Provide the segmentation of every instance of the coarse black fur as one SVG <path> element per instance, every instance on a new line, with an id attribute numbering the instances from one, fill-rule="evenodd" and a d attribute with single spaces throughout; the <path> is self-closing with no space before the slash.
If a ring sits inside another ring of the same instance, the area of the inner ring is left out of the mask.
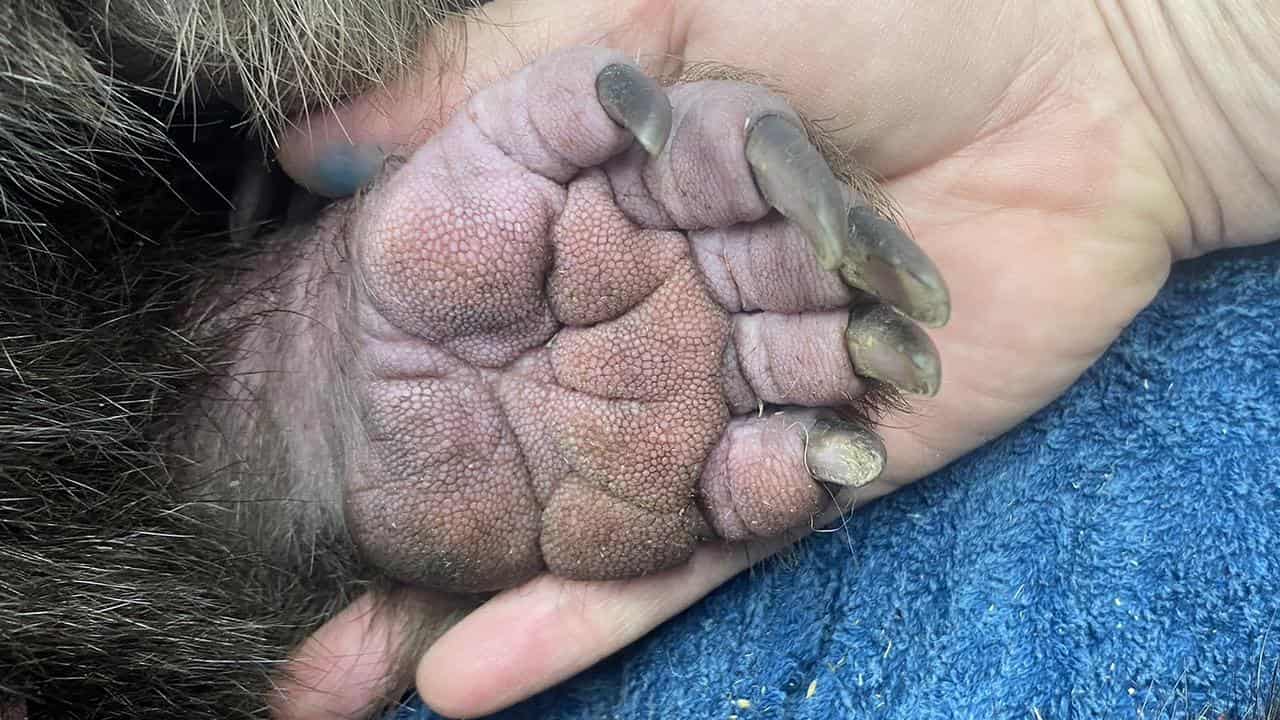
<path id="1" fill-rule="evenodd" d="M 0 0 L 0 713 L 63 718 L 265 718 L 268 691 L 289 648 L 365 585 L 347 541 L 341 537 L 309 537 L 282 552 L 211 520 L 216 510 L 183 502 L 184 459 L 174 456 L 167 435 L 225 364 L 226 338 L 189 333 L 178 310 L 254 249 L 243 234 L 228 233 L 229 200 L 242 166 L 262 156 L 289 113 L 338 100 L 409 68 L 423 34 L 456 10 L 433 2 L 314 2 L 310 0 L 134 0 L 106 3 L 47 0 Z"/>

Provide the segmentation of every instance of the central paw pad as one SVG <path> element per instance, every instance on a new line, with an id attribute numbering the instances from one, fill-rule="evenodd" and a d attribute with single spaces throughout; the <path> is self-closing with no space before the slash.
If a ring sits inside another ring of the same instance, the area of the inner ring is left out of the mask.
<path id="1" fill-rule="evenodd" d="M 916 323 L 941 324 L 948 311 L 945 285 L 913 242 L 837 181 L 784 101 L 755 86 L 725 82 L 688 83 L 664 90 L 615 53 L 583 49 L 556 53 L 473 97 L 452 123 L 353 206 L 343 234 L 351 276 L 343 332 L 355 354 L 344 375 L 357 412 L 346 479 L 346 518 L 353 537 L 370 562 L 401 581 L 444 590 L 475 591 L 505 588 L 543 571 L 586 580 L 630 577 L 680 564 L 706 538 L 746 539 L 806 525 L 830 496 L 820 482 L 857 486 L 873 480 L 883 466 L 883 445 L 867 430 L 838 421 L 830 410 L 856 401 L 870 376 L 910 391 L 934 392 L 938 379 L 936 351 Z M 864 300 L 883 296 L 894 308 Z"/>

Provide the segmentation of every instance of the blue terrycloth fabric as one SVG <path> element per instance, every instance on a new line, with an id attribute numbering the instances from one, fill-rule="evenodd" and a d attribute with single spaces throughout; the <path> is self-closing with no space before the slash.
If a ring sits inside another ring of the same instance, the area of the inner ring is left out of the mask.
<path id="1" fill-rule="evenodd" d="M 1177 268 L 1167 287 L 1106 355 L 1065 396 L 1001 439 L 936 475 L 856 513 L 847 532 L 814 538 L 787 562 L 774 562 L 736 579 L 617 658 L 498 717 L 511 719 L 830 718 L 1212 718 L 1245 716 L 1280 661 L 1280 265 L 1280 244 L 1214 257 Z M 435 718 L 419 708 L 402 717 Z"/>

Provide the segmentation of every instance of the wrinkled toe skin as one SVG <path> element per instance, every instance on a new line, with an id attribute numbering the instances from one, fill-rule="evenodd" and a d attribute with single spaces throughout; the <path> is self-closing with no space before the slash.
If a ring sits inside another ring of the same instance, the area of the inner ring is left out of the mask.
<path id="1" fill-rule="evenodd" d="M 662 88 L 620 53 L 576 48 L 550 55 L 473 97 L 447 127 L 346 208 L 342 236 L 347 277 L 341 332 L 352 354 L 342 376 L 353 405 L 345 483 L 345 517 L 352 536 L 367 560 L 398 581 L 450 591 L 487 591 L 511 586 L 543 571 L 582 580 L 632 577 L 680 564 L 704 538 L 744 539 L 807 525 L 831 495 L 820 483 L 866 484 L 883 466 L 883 447 L 871 432 L 834 423 L 824 409 L 864 392 L 860 377 L 885 378 L 908 390 L 937 391 L 937 353 L 912 318 L 932 325 L 948 311 L 944 284 L 923 253 L 888 221 L 862 222 L 869 210 L 835 178 L 784 101 L 758 87 L 734 82 L 700 82 Z M 850 313 L 850 303 L 869 292 L 892 303 Z M 762 406 L 809 406 L 791 414 L 759 414 Z M 859 354 L 875 367 L 856 367 Z"/>

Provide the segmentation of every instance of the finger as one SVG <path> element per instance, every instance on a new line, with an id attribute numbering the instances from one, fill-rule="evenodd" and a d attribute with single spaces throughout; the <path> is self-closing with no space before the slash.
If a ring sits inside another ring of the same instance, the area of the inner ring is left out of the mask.
<path id="1" fill-rule="evenodd" d="M 382 704 L 400 695 L 409 686 L 410 676 L 401 665 L 405 657 L 418 657 L 415 647 L 423 648 L 476 603 L 440 593 L 400 593 L 393 599 L 371 593 L 362 596 L 325 623 L 297 648 L 284 668 L 271 701 L 272 717 L 276 720 L 344 720 L 365 716 Z"/>
<path id="2" fill-rule="evenodd" d="M 849 315 L 843 331 L 849 362 L 834 353 L 831 326 L 843 323 L 830 314 L 813 312 L 847 307 L 857 299 L 833 273 L 824 272 L 806 246 L 800 230 L 790 222 L 771 217 L 755 223 L 690 233 L 692 252 L 709 292 L 719 305 L 736 314 L 734 318 L 734 338 L 725 367 L 731 407 L 738 413 L 747 412 L 758 402 L 812 406 L 845 403 L 860 395 L 861 386 L 850 375 L 855 374 L 883 381 L 907 393 L 935 395 L 941 380 L 941 364 L 935 345 L 926 333 L 905 317 L 884 305 L 863 305 Z M 858 281 L 865 290 L 878 284 L 884 294 L 915 310 L 915 317 L 941 323 L 950 317 L 950 295 L 933 265 L 904 234 L 894 230 L 909 246 L 891 240 L 881 243 L 863 243 L 872 259 L 862 264 L 880 283 Z M 850 214 L 857 219 L 850 235 L 858 235 L 867 225 L 855 210 Z M 846 261 L 843 275 L 855 272 L 852 261 Z"/>
<path id="3" fill-rule="evenodd" d="M 583 168 L 601 164 L 635 142 L 655 153 L 663 148 L 672 123 L 671 108 L 664 90 L 619 52 L 593 48 L 572 48 L 548 53 L 504 81 L 479 92 L 468 101 L 468 115 L 488 140 L 498 146 L 507 156 L 540 175 L 564 184 Z"/>
<path id="4" fill-rule="evenodd" d="M 389 617 L 376 611 L 377 599 L 367 594 L 358 599 L 315 632 L 296 650 L 285 669 L 285 677 L 278 685 L 272 713 L 277 720 L 299 720 L 344 719 L 357 716 L 389 694 L 388 680 L 394 673 L 394 638 L 407 633 L 407 618 Z"/>
<path id="5" fill-rule="evenodd" d="M 745 545 L 709 544 L 699 547 L 687 563 L 675 569 L 632 580 L 609 582 L 577 582 L 545 575 L 517 588 L 499 594 L 451 628 L 423 657 L 417 669 L 417 688 L 424 702 L 438 713 L 451 717 L 475 717 L 489 714 L 531 696 L 578 673 L 629 644 L 689 606 L 729 578 L 786 546 L 789 541 L 775 539 Z"/>

